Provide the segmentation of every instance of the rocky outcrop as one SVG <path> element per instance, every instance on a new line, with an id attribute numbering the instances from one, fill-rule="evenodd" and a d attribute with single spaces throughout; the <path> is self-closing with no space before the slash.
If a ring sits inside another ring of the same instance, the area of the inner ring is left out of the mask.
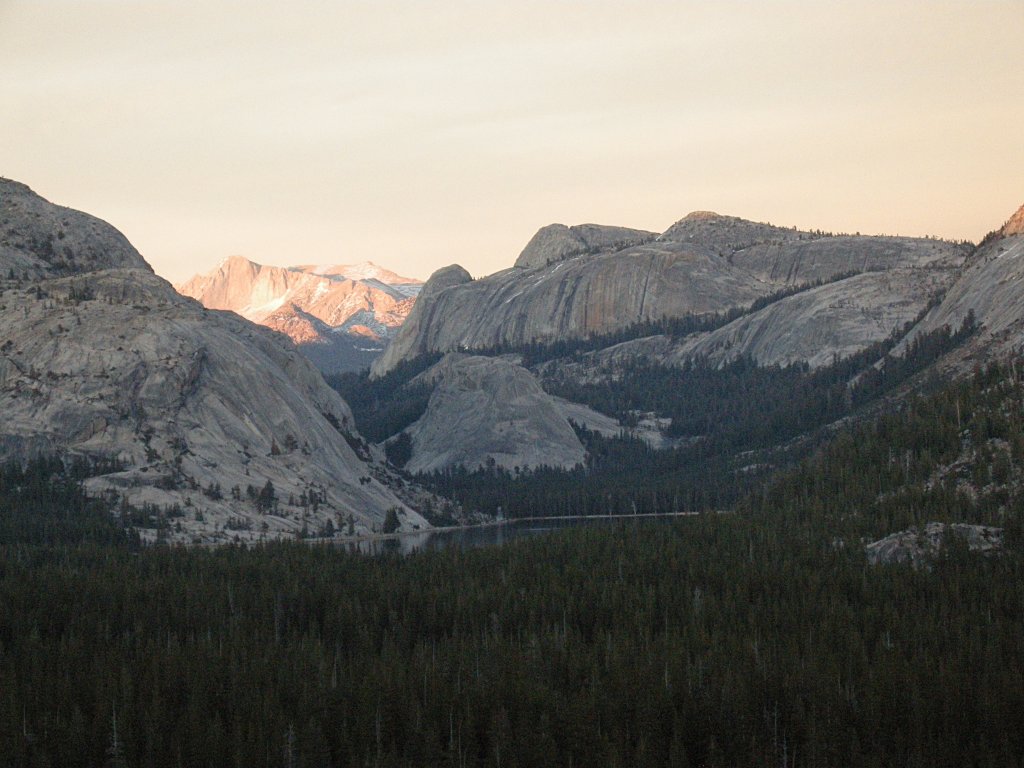
<path id="1" fill-rule="evenodd" d="M 42 452 L 109 460 L 118 464 L 88 482 L 89 489 L 136 507 L 150 506 L 157 516 L 171 512 L 167 537 L 187 541 L 218 541 L 313 534 L 350 527 L 357 533 L 381 527 L 388 508 L 398 508 L 403 529 L 429 526 L 405 500 L 412 500 L 356 433 L 348 406 L 284 337 L 227 312 L 214 312 L 179 294 L 153 273 L 115 230 L 91 217 L 75 217 L 21 187 L 5 184 L 0 190 L 8 227 L 20 232 L 65 226 L 65 241 L 97 243 L 87 263 L 105 267 L 90 271 L 84 257 L 74 259 L 76 268 L 59 267 L 22 245 L 18 259 L 49 279 L 0 279 L 0 459 L 23 458 Z M 121 248 L 103 258 L 102 242 Z M 85 222 L 86 232 L 75 232 L 74 222 Z"/>
<path id="2" fill-rule="evenodd" d="M 715 250 L 724 256 L 756 245 L 785 243 L 798 241 L 805 234 L 811 239 L 817 239 L 813 235 L 771 225 L 755 222 L 732 216 L 725 216 L 709 211 L 694 211 L 676 222 L 657 238 L 659 241 L 694 242 L 702 244 Z"/>
<path id="3" fill-rule="evenodd" d="M 954 277 L 952 271 L 935 269 L 895 269 L 883 272 L 868 272 L 810 289 L 782 299 L 711 332 L 692 335 L 676 341 L 664 336 L 651 337 L 623 343 L 591 355 L 593 365 L 621 364 L 641 358 L 668 365 L 680 365 L 695 358 L 704 358 L 715 364 L 723 364 L 745 356 L 762 365 L 784 365 L 801 362 L 817 367 L 828 365 L 835 359 L 849 356 L 885 339 L 920 316 L 933 298 L 947 287 Z"/>
<path id="4" fill-rule="evenodd" d="M 36 195 L 26 185 L 0 177 L 0 278 L 18 279 L 24 281 L 77 274 L 107 268 L 131 268 L 152 271 L 142 257 L 122 234 L 105 222 L 87 214 L 51 204 Z"/>
<path id="5" fill-rule="evenodd" d="M 849 235 L 837 235 L 788 229 L 708 212 L 696 212 L 688 215 L 668 229 L 658 240 L 701 243 L 726 256 L 732 264 L 774 285 L 796 285 L 830 281 L 839 277 L 858 273 L 922 267 L 955 268 L 961 265 L 967 251 L 966 247 L 943 241 L 921 238 Z"/>
<path id="6" fill-rule="evenodd" d="M 454 466 L 463 466 L 471 470 L 492 465 L 512 470 L 546 466 L 569 469 L 585 461 L 585 449 L 555 399 L 545 393 L 531 373 L 508 359 L 451 354 L 420 376 L 419 382 L 435 384 L 425 414 L 407 430 L 412 442 L 412 457 L 405 467 L 410 472 L 429 472 Z"/>
<path id="7" fill-rule="evenodd" d="M 910 280 L 909 300 L 899 300 L 895 311 L 865 301 L 871 296 L 886 304 L 898 293 L 898 280 L 881 278 L 839 284 L 830 296 L 825 291 L 817 296 L 866 314 L 861 322 L 851 317 L 836 321 L 837 347 L 815 347 L 812 358 L 825 359 L 886 336 L 906 318 L 906 310 L 920 306 L 918 286 L 943 286 L 951 283 L 966 254 L 966 247 L 936 240 L 887 237 L 832 236 L 781 228 L 701 211 L 685 217 L 653 241 L 603 252 L 603 244 L 614 243 L 622 230 L 595 227 L 605 238 L 580 252 L 586 230 L 553 225 L 538 232 L 513 268 L 472 282 L 462 268 L 452 268 L 427 292 L 371 370 L 379 377 L 403 361 L 426 353 L 484 349 L 575 338 L 617 331 L 639 322 L 686 315 L 714 313 L 748 306 L 755 300 L 787 287 L 834 281 L 857 274 L 899 270 L 899 280 Z M 795 342 L 781 338 L 770 342 L 762 335 L 770 329 L 764 326 L 757 342 L 762 348 L 779 347 L 765 358 L 798 357 L 828 334 Z M 859 290 L 871 286 L 866 297 L 840 295 L 841 289 Z M 627 230 L 639 238 L 650 234 Z"/>
<path id="8" fill-rule="evenodd" d="M 434 272 L 424 285 L 417 302 L 410 312 L 404 325 L 408 330 L 403 333 L 400 329 L 390 341 L 379 358 L 372 363 L 371 370 L 376 375 L 382 375 L 403 360 L 412 359 L 428 350 L 420 333 L 412 329 L 432 328 L 439 324 L 441 320 L 435 318 L 440 308 L 447 305 L 436 302 L 437 297 L 449 289 L 472 283 L 472 277 L 465 269 L 458 265 L 451 265 Z"/>
<path id="9" fill-rule="evenodd" d="M 731 263 L 767 281 L 777 284 L 795 285 L 831 281 L 841 276 L 898 269 L 926 269 L 949 270 L 961 267 L 968 249 L 945 241 L 890 237 L 856 236 L 831 236 L 808 241 L 791 241 L 780 244 L 758 244 L 734 253 Z"/>
<path id="10" fill-rule="evenodd" d="M 869 564 L 885 564 L 908 563 L 916 567 L 925 566 L 940 553 L 947 536 L 962 540 L 969 551 L 985 555 L 997 554 L 1003 550 L 1003 528 L 965 524 L 949 524 L 932 522 L 925 525 L 923 529 L 913 528 L 893 534 L 865 546 L 865 551 Z"/>
<path id="11" fill-rule="evenodd" d="M 981 332 L 971 343 L 967 351 L 985 357 L 998 356 L 1024 350 L 1024 233 L 1018 232 L 1024 221 L 1024 206 L 993 237 L 989 236 L 983 246 L 971 256 L 970 263 L 945 295 L 944 300 L 925 318 L 908 338 L 912 338 L 920 332 L 928 332 L 947 325 L 954 329 L 960 327 L 970 312 L 982 327 Z"/>
<path id="12" fill-rule="evenodd" d="M 529 242 L 516 261 L 514 266 L 529 269 L 543 267 L 577 255 L 616 251 L 650 241 L 656 237 L 656 233 L 619 227 L 586 224 L 569 227 L 562 224 L 552 224 L 539 230 Z"/>
<path id="13" fill-rule="evenodd" d="M 473 350 L 585 336 L 623 328 L 642 321 L 694 313 L 706 313 L 748 304 L 768 291 L 769 285 L 728 264 L 724 258 L 704 247 L 673 243 L 652 243 L 613 253 L 572 257 L 547 267 L 531 269 L 513 268 L 476 281 L 456 283 L 424 293 L 403 327 L 372 368 L 374 375 L 381 376 L 402 360 L 430 352 Z"/>
<path id="14" fill-rule="evenodd" d="M 1002 237 L 1009 237 L 1017 235 L 1024 235 L 1024 205 L 1022 205 L 1007 221 L 999 231 Z"/>
<path id="15" fill-rule="evenodd" d="M 355 265 L 309 266 L 286 268 L 264 266 L 236 256 L 226 260 L 211 272 L 194 278 L 176 288 L 181 294 L 195 298 L 208 308 L 231 310 L 246 318 L 288 335 L 321 369 L 329 373 L 366 367 L 377 356 L 404 321 L 413 307 L 421 284 L 367 262 Z"/>

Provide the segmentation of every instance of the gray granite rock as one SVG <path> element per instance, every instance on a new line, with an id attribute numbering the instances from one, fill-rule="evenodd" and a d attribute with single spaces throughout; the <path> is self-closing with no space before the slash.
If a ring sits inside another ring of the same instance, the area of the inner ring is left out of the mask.
<path id="1" fill-rule="evenodd" d="M 616 251 L 654 240 L 657 233 L 620 227 L 586 224 L 569 227 L 562 224 L 551 224 L 538 231 L 528 243 L 516 261 L 514 266 L 527 269 L 543 267 L 577 255 Z"/>
<path id="2" fill-rule="evenodd" d="M 923 529 L 913 528 L 895 533 L 865 546 L 865 551 L 869 564 L 880 564 L 910 563 L 915 566 L 925 565 L 939 554 L 946 536 L 951 536 L 961 539 L 970 551 L 988 555 L 1003 551 L 1003 529 L 989 526 L 932 522 L 926 524 Z"/>
<path id="3" fill-rule="evenodd" d="M 483 349 L 500 345 L 518 345 L 533 341 L 550 341 L 618 330 L 638 322 L 691 313 L 706 313 L 748 304 L 771 289 L 766 283 L 730 265 L 725 258 L 704 247 L 668 242 L 644 244 L 612 253 L 572 257 L 548 266 L 530 269 L 514 268 L 480 279 L 433 289 L 429 280 L 409 318 L 372 369 L 375 376 L 381 376 L 400 362 L 424 353 Z"/>
<path id="4" fill-rule="evenodd" d="M 990 240 L 971 257 L 971 261 L 945 296 L 944 300 L 925 318 L 908 338 L 946 326 L 959 329 L 970 312 L 982 327 L 982 332 L 974 339 L 970 348 L 975 355 L 982 357 L 996 356 L 1024 351 L 1024 232 L 1024 206 Z"/>
<path id="5" fill-rule="evenodd" d="M 661 336 L 626 342 L 595 353 L 591 357 L 594 365 L 619 364 L 640 358 L 670 365 L 680 365 L 699 356 L 717 365 L 747 356 L 762 365 L 785 365 L 802 361 L 815 368 L 830 364 L 834 359 L 846 357 L 886 338 L 917 318 L 932 299 L 955 279 L 955 271 L 942 269 L 902 269 L 868 272 L 817 287 L 780 300 L 711 332 L 693 335 L 677 341 Z"/>
<path id="6" fill-rule="evenodd" d="M 830 289 L 785 306 L 785 311 L 799 311 L 814 337 L 780 338 L 791 333 L 779 314 L 761 316 L 761 322 L 773 317 L 778 325 L 760 325 L 757 346 L 775 349 L 765 358 L 826 360 L 885 337 L 923 307 L 921 290 L 940 289 L 952 282 L 966 254 L 966 247 L 936 240 L 889 237 L 832 236 L 781 228 L 700 211 L 679 221 L 654 240 L 612 251 L 624 232 L 639 238 L 649 233 L 590 225 L 578 229 L 551 224 L 533 238 L 514 268 L 473 281 L 460 269 L 432 277 L 407 321 L 371 370 L 379 377 L 402 361 L 425 353 L 480 350 L 492 347 L 577 338 L 619 330 L 637 322 L 694 314 L 716 313 L 750 305 L 754 300 L 789 286 L 835 281 L 853 274 L 894 272 L 894 278 L 865 278 L 861 283 L 843 281 Z M 812 310 L 808 298 L 826 300 L 841 310 L 830 324 L 836 342 L 830 342 L 828 327 L 821 327 L 822 307 Z M 582 246 L 585 233 L 595 244 L 588 250 Z M 857 292 L 868 288 L 864 295 L 842 295 L 845 288 Z M 708 343 L 722 345 L 726 341 L 718 337 Z M 596 229 L 603 239 L 587 233 Z M 906 279 L 906 292 L 898 287 Z"/>
<path id="7" fill-rule="evenodd" d="M 531 373 L 509 359 L 450 354 L 422 375 L 420 381 L 433 383 L 434 389 L 424 415 L 407 430 L 412 440 L 413 455 L 405 468 L 412 473 L 429 472 L 454 466 L 463 466 L 471 470 L 491 464 L 511 470 L 546 466 L 570 469 L 584 462 L 585 450 L 556 400 L 545 393 Z"/>
<path id="8" fill-rule="evenodd" d="M 13 206 L 4 182 L 0 204 L 9 225 L 19 232 L 65 230 L 65 241 L 93 244 L 89 258 L 75 259 L 76 268 L 58 267 L 26 245 L 19 250 L 45 280 L 0 280 L 0 459 L 31 456 L 39 451 L 119 459 L 124 470 L 92 479 L 87 486 L 95 493 L 112 493 L 130 504 L 182 508 L 181 531 L 171 528 L 172 539 L 210 541 L 292 536 L 305 528 L 314 533 L 329 523 L 338 529 L 351 517 L 356 531 L 368 532 L 382 523 L 388 508 L 399 507 L 403 528 L 429 526 L 398 494 L 399 484 L 356 433 L 348 406 L 284 337 L 227 312 L 208 311 L 153 274 L 127 242 L 108 225 L 50 204 L 18 185 Z M 250 485 L 259 489 L 271 480 L 279 502 L 275 514 L 258 514 L 244 490 Z M 317 511 L 298 502 L 312 493 L 319 499 Z M 203 490 L 219 485 L 223 498 L 210 498 Z M 242 491 L 240 499 L 231 498 L 234 485 Z"/>
<path id="9" fill-rule="evenodd" d="M 0 178 L 0 278 L 15 278 L 22 281 L 69 275 L 110 268 L 131 268 L 152 271 L 142 257 L 121 233 L 102 220 L 78 211 L 50 204 L 25 185 L 11 180 Z"/>

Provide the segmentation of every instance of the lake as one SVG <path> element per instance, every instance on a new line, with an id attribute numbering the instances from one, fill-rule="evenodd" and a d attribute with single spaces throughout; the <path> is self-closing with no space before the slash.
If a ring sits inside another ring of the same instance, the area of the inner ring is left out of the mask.
<path id="1" fill-rule="evenodd" d="M 338 547 L 354 552 L 373 555 L 387 553 L 410 554 L 417 551 L 431 551 L 452 548 L 472 548 L 501 545 L 518 539 L 547 534 L 561 529 L 579 527 L 604 527 L 625 524 L 662 524 L 694 513 L 602 517 L 540 518 L 507 521 L 502 523 L 399 534 L 391 537 L 380 537 L 337 543 Z"/>

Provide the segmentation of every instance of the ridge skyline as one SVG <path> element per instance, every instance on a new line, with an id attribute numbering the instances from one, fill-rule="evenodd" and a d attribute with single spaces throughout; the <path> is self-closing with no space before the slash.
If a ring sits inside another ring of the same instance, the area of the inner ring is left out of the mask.
<path id="1" fill-rule="evenodd" d="M 177 286 L 216 269 L 234 259 L 241 259 L 255 265 L 297 271 L 308 271 L 325 267 L 336 268 L 369 265 L 385 270 L 411 282 L 422 284 L 435 272 L 453 264 L 458 264 L 468 270 L 475 280 L 511 267 L 534 235 L 547 228 L 555 226 L 578 227 L 619 227 L 651 232 L 659 237 L 676 225 L 688 221 L 706 221 L 716 219 L 730 219 L 787 230 L 809 233 L 819 232 L 834 236 L 857 235 L 877 237 L 908 237 L 932 239 L 958 243 L 965 242 L 976 244 L 991 231 L 991 215 L 986 229 L 971 236 L 950 237 L 931 232 L 892 232 L 872 231 L 866 228 L 854 229 L 833 229 L 812 222 L 808 224 L 791 224 L 734 213 L 723 213 L 705 208 L 693 208 L 686 214 L 676 218 L 662 229 L 642 227 L 616 220 L 604 221 L 591 220 L 568 223 L 564 221 L 553 221 L 536 227 L 522 239 L 518 247 L 504 254 L 488 253 L 489 271 L 474 270 L 472 260 L 461 261 L 457 259 L 439 263 L 428 271 L 421 270 L 413 272 L 400 269 L 385 259 L 363 259 L 329 256 L 319 259 L 305 259 L 301 256 L 283 258 L 279 256 L 264 260 L 242 253 L 233 253 L 196 264 L 195 271 L 173 280 L 154 264 L 154 271 Z M 1024 205 L 1019 205 L 1005 222 L 1010 223 L 1022 218 Z"/>
<path id="2" fill-rule="evenodd" d="M 949 0 L 940 4 L 862 2 L 838 5 L 789 0 L 766 4 L 730 3 L 529 4 L 517 8 L 443 0 L 428 5 L 401 0 L 397 6 L 263 4 L 241 16 L 228 5 L 187 0 L 158 7 L 93 0 L 9 0 L 0 13 L 0 101 L 0 173 L 29 180 L 43 195 L 117 223 L 160 273 L 176 283 L 233 252 L 266 264 L 279 254 L 340 254 L 347 260 L 375 259 L 402 273 L 423 277 L 452 261 L 485 275 L 511 260 L 531 233 L 546 222 L 611 222 L 634 229 L 660 229 L 685 210 L 710 209 L 800 228 L 978 241 L 985 234 L 991 212 L 1015 206 L 1024 183 L 1024 147 L 1018 136 L 1024 104 L 1011 95 L 1024 92 L 1024 17 L 1017 2 Z"/>

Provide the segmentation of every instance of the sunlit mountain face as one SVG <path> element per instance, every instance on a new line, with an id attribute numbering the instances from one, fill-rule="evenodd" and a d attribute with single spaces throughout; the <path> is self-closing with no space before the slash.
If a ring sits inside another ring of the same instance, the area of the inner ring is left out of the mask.
<path id="1" fill-rule="evenodd" d="M 323 370 L 328 373 L 364 368 L 377 357 L 411 311 L 422 284 L 415 279 L 402 276 L 370 262 L 347 265 L 304 265 L 287 268 L 262 265 L 234 255 L 208 273 L 196 276 L 176 288 L 183 294 L 195 298 L 209 308 L 228 310 L 287 335 Z"/>

